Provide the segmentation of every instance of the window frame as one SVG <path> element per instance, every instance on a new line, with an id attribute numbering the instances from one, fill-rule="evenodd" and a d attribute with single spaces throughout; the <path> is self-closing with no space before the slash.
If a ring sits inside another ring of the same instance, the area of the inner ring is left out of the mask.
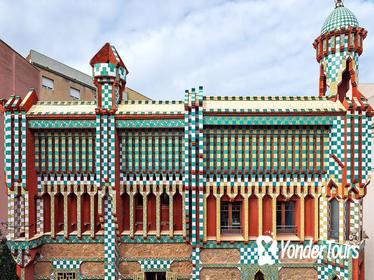
<path id="1" fill-rule="evenodd" d="M 44 76 L 42 76 L 42 82 L 41 80 L 42 88 L 52 91 L 54 91 L 54 80 L 48 77 Z M 46 81 L 47 81 L 51 83 L 52 87 L 50 86 L 46 83 L 43 82 Z"/>
<path id="2" fill-rule="evenodd" d="M 277 234 L 286 234 L 297 235 L 297 226 L 296 217 L 297 215 L 296 210 L 297 212 L 296 200 L 291 198 L 292 199 L 277 199 L 276 204 L 276 230 Z M 291 217 L 287 217 L 287 215 L 291 215 Z M 279 221 L 279 217 L 280 219 L 280 224 Z"/>
<path id="3" fill-rule="evenodd" d="M 240 234 L 240 236 L 243 232 L 242 225 L 243 221 L 242 220 L 242 202 L 241 200 L 237 200 L 231 201 L 223 200 L 222 202 L 221 200 L 220 215 L 220 230 L 221 234 L 225 235 L 226 234 Z M 239 223 L 238 223 L 233 220 L 239 220 Z M 234 216 L 233 214 L 235 214 L 235 218 Z M 239 209 L 234 209 L 237 208 Z"/>
<path id="4" fill-rule="evenodd" d="M 72 87 L 70 87 L 69 92 L 69 96 L 75 100 L 80 100 L 81 98 L 80 92 L 81 93 L 79 89 Z M 71 93 L 74 91 L 78 93 L 78 97 L 74 96 L 75 95 Z"/>

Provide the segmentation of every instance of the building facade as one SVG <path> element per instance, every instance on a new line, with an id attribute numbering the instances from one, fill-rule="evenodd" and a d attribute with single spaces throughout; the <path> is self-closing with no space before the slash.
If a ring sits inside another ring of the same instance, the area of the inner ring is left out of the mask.
<path id="1" fill-rule="evenodd" d="M 314 43 L 320 68 L 319 97 L 251 97 L 205 96 L 202 87 L 185 92 L 183 101 L 124 101 L 123 94 L 126 84 L 127 69 L 115 48 L 108 43 L 91 59 L 97 100 L 60 102 L 39 101 L 34 90 L 24 98 L 12 97 L 3 105 L 5 117 L 5 165 L 9 215 L 9 246 L 17 263 L 20 279 L 303 279 L 364 279 L 365 237 L 362 230 L 363 201 L 370 181 L 372 109 L 358 88 L 358 61 L 367 32 L 360 27 L 354 14 L 337 1 L 335 8 L 324 24 L 321 34 Z M 321 255 L 294 257 L 282 254 L 282 241 L 289 241 L 288 245 L 322 248 Z"/>

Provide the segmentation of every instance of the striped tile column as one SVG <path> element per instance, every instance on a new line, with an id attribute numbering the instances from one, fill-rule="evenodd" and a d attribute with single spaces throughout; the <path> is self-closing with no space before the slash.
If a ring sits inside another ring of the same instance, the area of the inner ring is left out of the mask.
<path id="1" fill-rule="evenodd" d="M 185 92 L 184 103 L 185 108 L 184 117 L 184 123 L 185 121 L 184 128 L 184 176 L 183 180 L 184 190 L 184 205 L 185 221 L 187 222 L 182 225 L 185 227 L 185 238 L 187 238 L 191 223 L 189 215 L 189 202 L 190 176 L 189 161 L 190 163 L 189 156 L 189 149 L 190 141 L 189 143 L 190 135 L 190 116 L 189 112 L 190 104 L 190 95 L 188 91 Z"/>
<path id="2" fill-rule="evenodd" d="M 203 175 L 204 167 L 204 148 L 203 125 L 203 107 L 202 109 L 203 101 L 203 88 L 199 86 L 199 91 L 197 97 L 198 106 L 197 111 L 198 109 L 197 118 L 197 124 L 198 134 L 197 132 L 198 140 L 198 168 L 197 172 L 198 180 L 198 218 L 199 236 L 199 240 L 202 241 L 204 233 L 204 211 L 203 207 L 204 193 L 204 179 Z"/>

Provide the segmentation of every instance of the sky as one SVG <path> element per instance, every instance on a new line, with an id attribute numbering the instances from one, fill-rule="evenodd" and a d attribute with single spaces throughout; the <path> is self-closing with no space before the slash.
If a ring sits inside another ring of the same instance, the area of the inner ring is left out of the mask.
<path id="1" fill-rule="evenodd" d="M 204 95 L 318 95 L 319 69 L 312 44 L 319 34 L 324 21 L 334 7 L 334 0 L 250 0 L 244 1 L 202 0 L 165 0 L 161 1 L 141 0 L 112 0 L 100 1 L 92 0 L 66 1 L 48 0 L 18 1 L 0 0 L 0 37 L 21 54 L 26 56 L 30 49 L 34 49 L 86 73 L 91 74 L 89 61 L 100 48 L 108 41 L 115 46 L 130 72 L 127 78 L 127 86 L 134 89 L 155 100 L 176 99 L 183 99 L 184 91 L 193 87 L 204 86 Z M 359 82 L 374 82 L 374 0 L 345 0 L 345 6 L 354 12 L 361 26 L 368 30 L 368 36 L 364 43 L 364 52 L 361 56 Z"/>

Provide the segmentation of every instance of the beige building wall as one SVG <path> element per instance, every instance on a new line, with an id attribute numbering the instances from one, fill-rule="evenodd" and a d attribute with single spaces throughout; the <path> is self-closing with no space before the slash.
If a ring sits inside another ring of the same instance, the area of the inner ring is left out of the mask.
<path id="1" fill-rule="evenodd" d="M 42 68 L 38 67 L 40 71 L 41 79 L 44 77 L 54 81 L 54 89 L 52 90 L 41 86 L 41 90 L 39 96 L 39 101 L 58 101 L 75 100 L 70 95 L 70 89 L 73 88 L 80 91 L 80 101 L 91 101 L 95 100 L 96 88 L 89 87 L 81 83 L 72 81 L 72 79 L 63 76 L 46 70 Z M 130 88 L 125 87 L 125 92 L 127 95 L 127 100 L 149 100 L 149 98 Z"/>
<path id="2" fill-rule="evenodd" d="M 147 97 L 134 90 L 130 88 L 126 87 L 125 89 L 125 93 L 127 93 L 127 96 L 128 100 L 149 100 L 151 99 Z"/>
<path id="3" fill-rule="evenodd" d="M 40 101 L 61 101 L 78 100 L 71 95 L 71 89 L 79 90 L 79 100 L 84 101 L 91 101 L 95 100 L 96 87 L 93 82 L 92 76 L 89 75 L 47 56 L 34 50 L 30 50 L 30 52 L 26 58 L 30 63 L 40 71 L 41 88 L 38 96 Z M 126 95 L 122 98 L 125 100 L 150 100 L 147 97 L 132 89 L 126 87 L 125 91 Z M 53 87 L 50 82 L 45 84 L 49 86 L 43 86 L 43 77 L 52 81 Z"/>
<path id="4" fill-rule="evenodd" d="M 73 88 L 80 91 L 80 100 L 87 101 L 94 100 L 95 89 L 82 84 L 83 83 L 78 83 L 71 80 L 70 78 L 62 76 L 46 70 L 42 68 L 38 67 L 42 78 L 45 77 L 51 80 L 53 80 L 54 84 L 54 90 L 48 89 L 42 86 L 39 96 L 39 100 L 44 101 L 59 101 L 74 100 L 70 95 L 70 89 Z"/>

